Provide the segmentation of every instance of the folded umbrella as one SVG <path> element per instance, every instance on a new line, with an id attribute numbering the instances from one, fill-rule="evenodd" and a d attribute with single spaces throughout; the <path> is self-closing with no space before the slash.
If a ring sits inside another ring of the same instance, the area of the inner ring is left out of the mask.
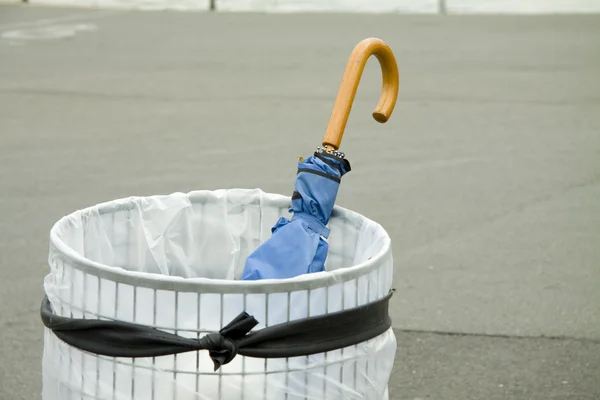
<path id="1" fill-rule="evenodd" d="M 327 239 L 329 235 L 328 224 L 335 202 L 342 176 L 351 170 L 348 161 L 337 155 L 317 151 L 315 154 L 298 163 L 298 171 L 290 209 L 294 214 L 290 220 L 282 216 L 271 229 L 273 235 L 253 252 L 247 259 L 242 277 L 245 280 L 288 278 L 307 273 L 323 271 L 328 249 Z"/>
<path id="2" fill-rule="evenodd" d="M 289 219 L 281 217 L 271 229 L 272 235 L 247 258 L 242 275 L 242 280 L 277 279 L 285 279 L 308 273 L 324 271 L 328 250 L 327 240 L 330 231 L 327 226 L 335 203 L 341 179 L 351 168 L 343 153 L 338 151 L 359 82 L 368 58 L 372 55 L 376 56 L 381 66 L 383 78 L 380 100 L 373 114 L 374 119 L 381 123 L 387 122 L 394 108 L 398 92 L 399 80 L 396 61 L 390 47 L 379 39 L 371 38 L 362 41 L 354 48 L 345 71 L 322 145 L 314 154 L 306 159 L 300 159 L 289 211 L 294 215 Z"/>

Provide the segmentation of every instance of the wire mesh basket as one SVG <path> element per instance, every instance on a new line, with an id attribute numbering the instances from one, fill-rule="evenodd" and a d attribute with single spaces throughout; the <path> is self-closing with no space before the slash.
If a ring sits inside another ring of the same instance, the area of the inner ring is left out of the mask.
<path id="1" fill-rule="evenodd" d="M 391 291 L 393 262 L 390 238 L 381 225 L 355 212 L 336 206 L 330 222 L 329 252 L 325 271 L 283 280 L 239 281 L 246 257 L 270 236 L 273 221 L 288 214 L 291 198 L 258 190 L 232 189 L 119 199 L 77 211 L 60 219 L 50 231 L 49 272 L 44 281 L 45 292 L 56 314 L 65 317 L 133 322 L 189 338 L 198 338 L 218 330 L 244 310 L 259 321 L 257 328 L 353 308 L 383 298 Z M 396 340 L 391 327 L 381 335 L 355 345 L 308 356 L 264 359 L 239 355 L 215 372 L 207 352 L 197 351 L 158 357 L 124 358 L 103 356 L 82 351 L 63 342 L 50 330 L 46 328 L 44 339 L 42 399 L 47 400 L 93 399 L 122 400 L 204 400 L 355 399 L 388 400 L 387 388 L 396 350 Z"/>

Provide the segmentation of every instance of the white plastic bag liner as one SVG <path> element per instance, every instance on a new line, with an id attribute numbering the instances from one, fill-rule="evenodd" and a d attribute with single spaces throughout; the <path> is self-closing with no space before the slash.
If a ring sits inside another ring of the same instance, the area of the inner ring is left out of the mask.
<path id="1" fill-rule="evenodd" d="M 233 189 L 120 199 L 84 209 L 62 218 L 51 230 L 49 261 L 51 271 L 44 280 L 45 291 L 57 315 L 76 318 L 113 319 L 147 325 L 186 337 L 195 338 L 217 331 L 244 310 L 260 322 L 255 329 L 305 317 L 340 311 L 384 297 L 391 289 L 393 266 L 390 238 L 380 225 L 352 211 L 336 207 L 331 219 L 327 271 L 285 280 L 239 281 L 246 257 L 271 235 L 270 229 L 280 216 L 289 217 L 290 197 L 265 193 L 260 190 Z M 396 350 L 396 340 L 392 329 L 367 342 L 330 352 L 286 359 L 267 359 L 238 356 L 215 372 L 207 351 L 149 358 L 112 358 L 83 352 L 66 344 L 46 328 L 43 359 L 43 400 L 95 399 L 120 400 L 293 400 L 388 399 L 387 388 Z"/>

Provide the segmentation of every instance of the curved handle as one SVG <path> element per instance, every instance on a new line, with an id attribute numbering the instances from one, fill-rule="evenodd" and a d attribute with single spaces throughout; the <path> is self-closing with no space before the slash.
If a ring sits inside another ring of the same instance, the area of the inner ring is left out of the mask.
<path id="1" fill-rule="evenodd" d="M 339 149 L 345 128 L 363 70 L 369 57 L 375 54 L 380 64 L 383 76 L 382 83 L 382 89 L 379 101 L 373 113 L 373 117 L 377 122 L 384 123 L 389 119 L 395 106 L 399 88 L 399 76 L 397 64 L 393 53 L 389 46 L 381 40 L 376 38 L 369 38 L 363 40 L 356 45 L 347 64 L 322 144 L 328 150 L 335 150 Z"/>

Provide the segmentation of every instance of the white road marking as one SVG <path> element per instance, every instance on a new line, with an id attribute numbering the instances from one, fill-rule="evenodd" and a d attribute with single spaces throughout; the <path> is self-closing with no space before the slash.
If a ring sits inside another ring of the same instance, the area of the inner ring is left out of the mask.
<path id="1" fill-rule="evenodd" d="M 79 24 L 61 25 L 51 25 L 28 29 L 21 29 L 5 31 L 0 35 L 0 38 L 11 40 L 11 44 L 14 45 L 14 41 L 35 40 L 49 40 L 58 39 L 75 36 L 78 32 L 93 31 L 97 29 L 96 25 L 80 23 Z"/>

